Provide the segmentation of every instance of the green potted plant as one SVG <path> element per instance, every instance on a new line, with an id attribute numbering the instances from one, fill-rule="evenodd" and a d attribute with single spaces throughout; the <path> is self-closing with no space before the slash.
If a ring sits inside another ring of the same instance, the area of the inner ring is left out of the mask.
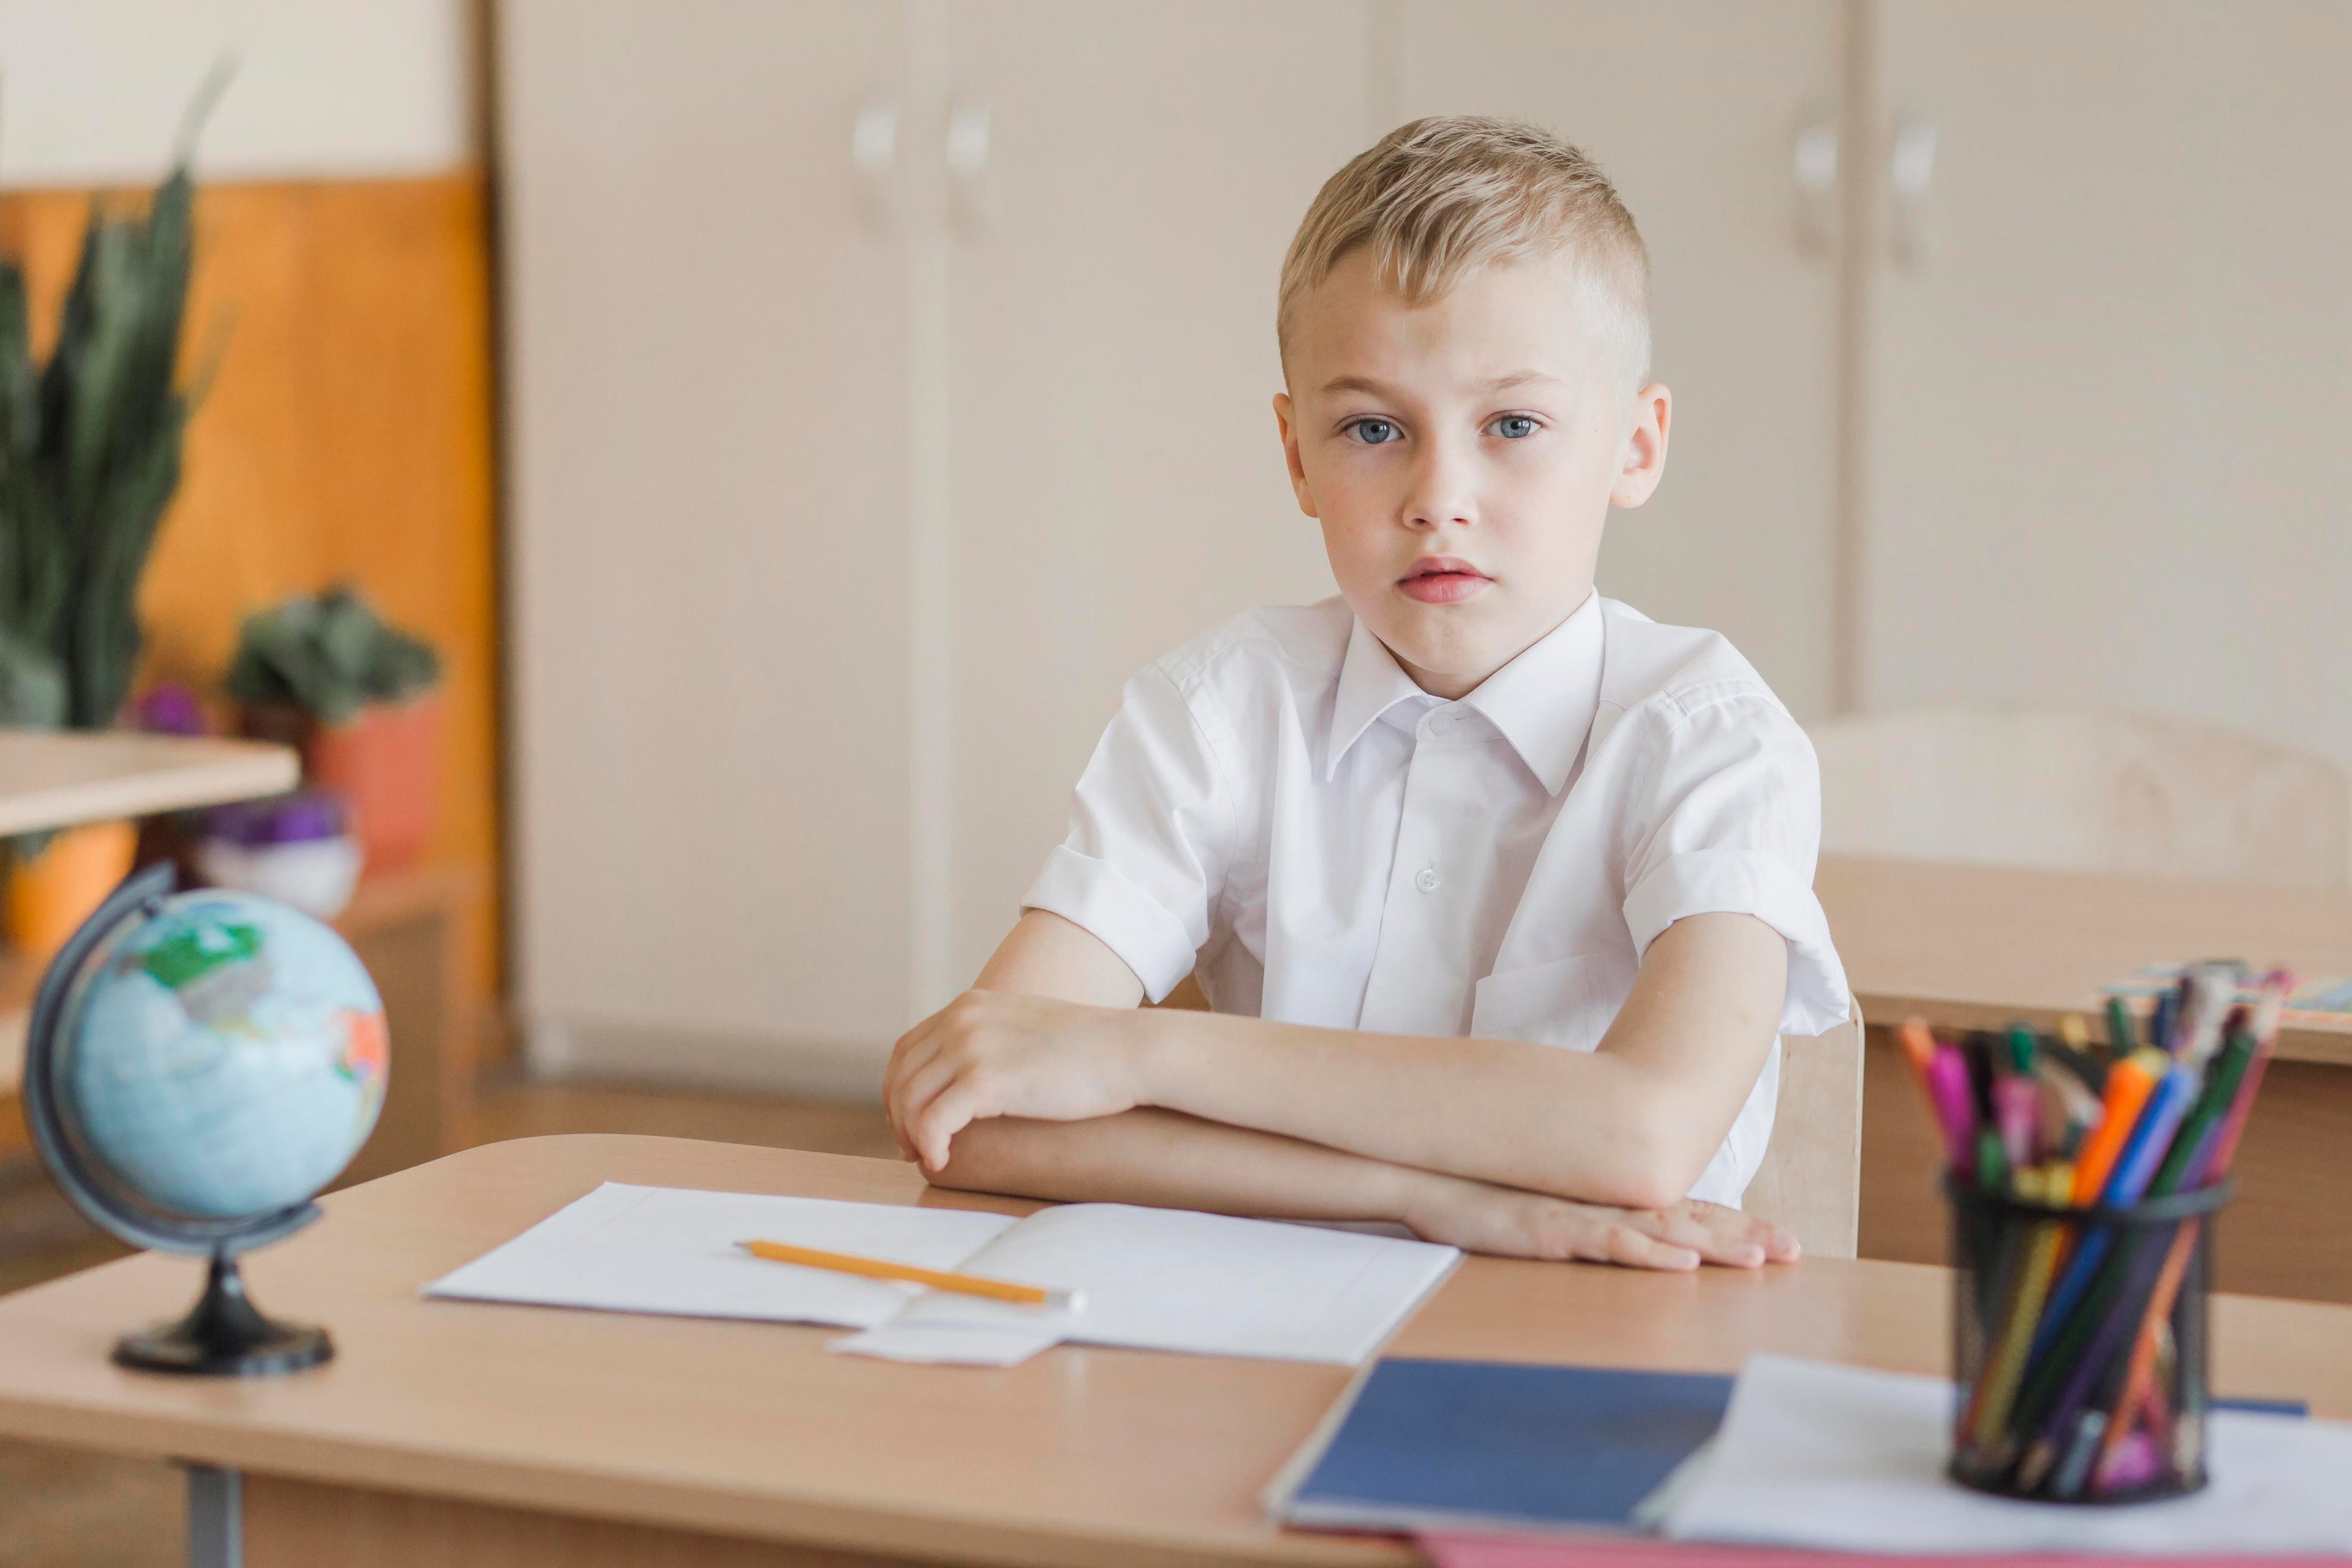
<path id="1" fill-rule="evenodd" d="M 156 532 L 179 481 L 183 432 L 202 392 L 176 377 L 191 268 L 193 189 L 184 157 L 140 214 L 94 205 L 50 356 L 42 363 L 34 356 L 24 270 L 15 258 L 0 258 L 0 726 L 103 730 L 117 722 L 143 647 L 135 598 Z M 14 840 L 6 918 L 11 941 L 37 953 L 52 948 L 129 868 L 136 837 L 129 823 L 107 823 Z"/>
<path id="2" fill-rule="evenodd" d="M 299 746 L 310 783 L 340 793 L 351 805 L 367 865 L 381 871 L 412 862 L 424 848 L 435 826 L 440 725 L 439 658 L 428 643 L 387 625 L 353 588 L 340 585 L 318 595 L 298 595 L 246 618 L 224 685 L 243 710 L 246 733 Z"/>

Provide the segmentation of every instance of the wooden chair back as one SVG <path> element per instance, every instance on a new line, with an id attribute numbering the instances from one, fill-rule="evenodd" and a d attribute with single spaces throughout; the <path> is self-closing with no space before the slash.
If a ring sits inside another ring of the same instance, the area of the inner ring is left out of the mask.
<path id="1" fill-rule="evenodd" d="M 1816 1037 L 1783 1037 L 1778 1108 L 1768 1150 L 1742 1200 L 1743 1210 L 1768 1218 L 1796 1235 L 1808 1257 L 1853 1259 L 1858 1252 L 1864 1026 L 1857 1006 L 1845 1025 Z"/>
<path id="2" fill-rule="evenodd" d="M 1823 852 L 2143 874 L 2297 887 L 2342 888 L 2352 876 L 2352 788 L 2340 770 L 2324 759 L 2217 728 L 2179 720 L 2053 710 L 1916 710 L 1831 720 L 1811 726 L 1823 780 Z"/>

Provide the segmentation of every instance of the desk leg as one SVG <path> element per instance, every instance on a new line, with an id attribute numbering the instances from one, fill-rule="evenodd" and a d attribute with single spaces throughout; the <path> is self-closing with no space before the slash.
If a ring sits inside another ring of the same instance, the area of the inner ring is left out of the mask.
<path id="1" fill-rule="evenodd" d="M 243 1568 L 243 1479 L 239 1470 L 190 1464 L 188 1471 L 188 1568 Z"/>

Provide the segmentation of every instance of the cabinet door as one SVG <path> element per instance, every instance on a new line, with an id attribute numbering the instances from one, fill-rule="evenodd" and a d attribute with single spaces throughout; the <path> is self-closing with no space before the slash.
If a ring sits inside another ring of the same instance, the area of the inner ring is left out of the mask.
<path id="1" fill-rule="evenodd" d="M 1617 184 L 1653 254 L 1654 374 L 1675 393 L 1669 461 L 1664 486 L 1644 508 L 1612 514 L 1601 558 L 1600 586 L 1658 620 L 1711 627 L 1729 637 L 1801 718 L 1824 712 L 1832 702 L 1836 485 L 1836 281 L 1827 212 L 1802 213 L 1794 171 L 1796 137 L 1810 123 L 1826 123 L 1839 98 L 1841 9 L 1835 0 L 1767 0 L 1734 5 L 1682 0 L 1633 5 L 1613 0 L 1405 0 L 1396 47 L 1400 118 L 1465 111 L 1530 120 L 1560 133 L 1594 157 Z"/>
<path id="2" fill-rule="evenodd" d="M 952 599 L 951 934 L 930 982 L 935 992 L 965 984 L 1015 917 L 1019 897 L 1065 829 L 1071 789 L 1129 673 L 1201 631 L 1253 605 L 1314 601 L 1333 592 L 1316 526 L 1295 507 L 1270 406 L 1281 380 L 1272 323 L 1279 259 L 1319 184 L 1365 144 L 1364 6 L 1356 0 L 1142 0 L 1108 6 L 1079 0 L 984 0 L 953 9 L 955 92 L 965 110 L 988 114 L 986 162 L 963 185 L 951 265 Z"/>
<path id="3" fill-rule="evenodd" d="M 2131 0 L 1912 0 L 1880 8 L 1881 71 L 1891 117 L 1934 132 L 1932 163 L 1909 170 L 1919 196 L 1894 212 L 1893 237 L 1916 237 L 1922 253 L 1906 265 L 1881 254 L 1873 367 L 1867 693 L 1871 705 L 2023 700 L 2178 712 L 2352 760 L 2352 705 L 2343 700 L 2352 628 L 2342 605 L 2352 570 L 2352 469 L 2342 455 L 2352 412 L 2346 328 L 2352 313 L 2352 6 L 2318 4 L 2208 5 Z"/>
<path id="4" fill-rule="evenodd" d="M 844 0 L 664 5 L 658 0 L 516 0 L 502 9 L 503 195 L 511 489 L 509 584 L 519 997 L 532 1025 L 642 1042 L 642 1065 L 657 1068 L 697 1035 L 808 1044 L 888 1042 L 907 1018 L 908 896 L 904 270 L 899 241 L 871 232 L 850 144 L 861 96 L 899 67 L 898 9 Z"/>

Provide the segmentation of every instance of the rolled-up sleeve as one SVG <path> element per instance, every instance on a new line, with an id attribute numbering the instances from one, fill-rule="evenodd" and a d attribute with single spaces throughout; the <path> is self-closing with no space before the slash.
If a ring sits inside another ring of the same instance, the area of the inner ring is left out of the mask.
<path id="1" fill-rule="evenodd" d="M 1080 925 L 1110 947 L 1137 973 L 1151 1001 L 1160 1001 L 1190 973 L 1210 932 L 1210 914 L 1229 863 L 1234 809 L 1232 784 L 1209 738 L 1175 681 L 1157 664 L 1134 676 L 1076 787 L 1069 831 L 1024 899 L 1024 907 L 1048 910 Z"/>
<path id="2" fill-rule="evenodd" d="M 1684 713 L 1665 735 L 1652 784 L 1638 792 L 1632 816 L 1623 912 L 1638 954 L 1675 921 L 1707 912 L 1746 912 L 1773 928 L 1787 942 L 1790 969 L 1780 1033 L 1810 1037 L 1844 1023 L 1851 1005 L 1846 979 L 1812 886 L 1820 838 L 1821 799 L 1818 765 L 1808 736 L 1776 700 L 1752 689 L 1720 695 Z"/>

